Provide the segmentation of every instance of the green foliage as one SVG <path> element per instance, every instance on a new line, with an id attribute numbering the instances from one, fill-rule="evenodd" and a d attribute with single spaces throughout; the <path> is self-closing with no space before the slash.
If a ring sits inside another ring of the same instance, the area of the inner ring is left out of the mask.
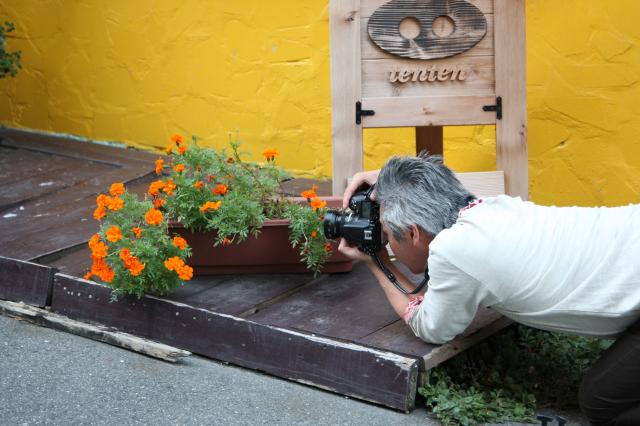
<path id="1" fill-rule="evenodd" d="M 14 23 L 7 21 L 0 23 L 0 78 L 4 78 L 8 75 L 14 77 L 21 68 L 21 51 L 15 51 L 11 52 L 6 49 L 6 39 L 13 37 L 7 34 L 14 32 L 15 28 Z"/>
<path id="2" fill-rule="evenodd" d="M 430 371 L 427 385 L 419 389 L 419 393 L 425 396 L 427 405 L 444 425 L 453 424 L 471 425 L 484 422 L 522 421 L 531 423 L 536 406 L 572 407 L 576 405 L 578 386 L 583 375 L 607 346 L 608 342 L 592 338 L 553 333 L 520 326 L 514 326 L 461 354 L 444 364 Z"/>
<path id="3" fill-rule="evenodd" d="M 326 203 L 314 199 L 321 207 L 311 208 L 309 204 L 299 205 L 287 198 L 281 189 L 281 183 L 290 178 L 289 174 L 276 164 L 275 157 L 265 150 L 266 161 L 261 163 L 247 161 L 248 153 L 240 151 L 240 141 L 230 140 L 230 150 L 205 149 L 198 146 L 197 138 L 193 137 L 190 144 L 180 142 L 166 149 L 171 151 L 172 170 L 169 180 L 176 185 L 173 195 L 166 197 L 166 211 L 169 217 L 180 222 L 192 231 L 215 231 L 217 235 L 214 245 L 243 242 L 248 236 L 257 236 L 266 219 L 289 219 L 291 245 L 298 248 L 302 260 L 310 270 L 317 274 L 330 256 L 330 250 L 322 229 L 322 220 Z M 207 202 L 216 204 L 210 208 L 202 210 Z M 185 170 L 175 168 L 182 164 Z"/>
<path id="4" fill-rule="evenodd" d="M 85 278 L 98 277 L 114 289 L 114 298 L 126 294 L 141 296 L 146 293 L 167 294 L 192 277 L 194 270 L 183 262 L 192 252 L 182 237 L 168 235 L 168 222 L 179 222 L 194 232 L 215 231 L 214 245 L 243 242 L 247 237 L 257 235 L 266 219 L 289 219 L 291 245 L 299 248 L 301 258 L 316 275 L 329 257 L 331 248 L 322 231 L 322 220 L 327 203 L 317 198 L 314 187 L 304 193 L 309 195 L 308 204 L 300 205 L 285 197 L 280 188 L 281 182 L 290 176 L 275 164 L 276 150 L 265 150 L 266 163 L 245 162 L 246 153 L 239 152 L 240 143 L 230 141 L 231 152 L 199 148 L 196 137 L 187 145 L 181 135 L 174 135 L 167 150 L 171 155 L 171 174 L 165 179 L 159 179 L 151 183 L 143 201 L 125 191 L 123 183 L 114 183 L 110 189 L 110 195 L 102 194 L 98 197 L 94 218 L 101 221 L 100 230 L 88 243 L 92 251 L 93 266 Z M 164 159 L 157 159 L 156 174 L 164 176 Z"/>
<path id="5" fill-rule="evenodd" d="M 145 222 L 145 214 L 153 208 L 150 201 L 139 201 L 136 195 L 125 192 L 120 196 L 124 203 L 121 209 L 114 211 L 108 209 L 97 235 L 100 241 L 107 244 L 106 266 L 102 268 L 108 268 L 113 271 L 112 278 L 108 278 L 109 274 L 101 275 L 99 271 L 100 267 L 95 258 L 92 273 L 99 276 L 113 289 L 112 298 L 116 299 L 125 294 L 133 295 L 140 297 L 147 293 L 162 295 L 168 294 L 182 284 L 179 274 L 166 268 L 164 261 L 170 258 L 177 257 L 183 260 L 191 255 L 189 247 L 179 248 L 173 242 L 167 231 L 167 223 L 164 218 L 156 226 Z M 127 261 L 122 251 L 127 252 L 138 260 L 133 263 L 142 264 L 142 270 L 137 274 Z M 121 233 L 121 238 L 116 237 Z M 110 235 L 110 231 L 116 236 Z"/>

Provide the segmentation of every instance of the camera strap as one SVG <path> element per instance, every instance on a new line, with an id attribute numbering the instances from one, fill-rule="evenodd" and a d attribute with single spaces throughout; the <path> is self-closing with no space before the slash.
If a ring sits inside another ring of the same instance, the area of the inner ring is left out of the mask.
<path id="1" fill-rule="evenodd" d="M 398 281 L 396 277 L 386 266 L 379 258 L 376 253 L 372 253 L 371 256 L 390 282 L 400 291 L 405 294 L 410 295 L 416 294 L 422 290 L 429 280 L 428 271 L 425 271 L 425 277 L 421 283 L 417 285 L 417 286 L 413 291 L 409 291 L 404 288 Z"/>

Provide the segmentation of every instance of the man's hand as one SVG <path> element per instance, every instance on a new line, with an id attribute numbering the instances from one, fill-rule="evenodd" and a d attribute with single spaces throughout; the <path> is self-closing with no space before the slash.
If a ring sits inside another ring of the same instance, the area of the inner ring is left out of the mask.
<path id="1" fill-rule="evenodd" d="M 347 241 L 346 239 L 342 238 L 338 247 L 338 251 L 353 260 L 359 260 L 367 263 L 371 266 L 376 266 L 371 256 L 359 250 L 356 245 L 354 245 Z M 386 247 L 383 247 L 377 254 L 380 259 L 384 262 L 389 262 L 389 256 Z"/>
<path id="2" fill-rule="evenodd" d="M 356 173 L 352 178 L 350 182 L 345 190 L 343 198 L 343 208 L 347 208 L 350 199 L 357 189 L 365 183 L 369 185 L 373 185 L 377 180 L 380 170 L 373 170 L 375 171 L 360 172 Z M 375 197 L 375 190 L 371 197 L 373 200 Z"/>

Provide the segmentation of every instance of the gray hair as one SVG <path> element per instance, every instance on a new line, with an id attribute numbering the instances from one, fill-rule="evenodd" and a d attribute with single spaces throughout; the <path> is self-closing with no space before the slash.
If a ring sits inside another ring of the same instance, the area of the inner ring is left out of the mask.
<path id="1" fill-rule="evenodd" d="M 417 156 L 393 157 L 387 161 L 380 173 L 376 184 L 375 197 L 382 207 L 382 219 L 393 234 L 395 239 L 402 240 L 404 233 L 410 225 L 415 224 L 430 235 L 434 236 L 444 229 L 451 227 L 457 219 L 459 210 L 476 198 L 462 185 L 451 170 L 443 164 L 442 157 L 429 155 L 423 151 Z"/>

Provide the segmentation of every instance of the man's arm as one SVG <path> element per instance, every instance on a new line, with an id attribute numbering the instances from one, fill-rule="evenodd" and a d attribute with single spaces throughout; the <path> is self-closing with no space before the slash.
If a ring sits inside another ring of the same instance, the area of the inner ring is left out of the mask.
<path id="1" fill-rule="evenodd" d="M 403 316 L 407 305 L 411 299 L 409 296 L 401 292 L 389 281 L 384 273 L 373 260 L 370 256 L 358 250 L 357 247 L 351 245 L 344 239 L 342 239 L 338 248 L 340 252 L 352 258 L 365 262 L 382 288 L 387 298 L 394 310 L 401 319 Z M 379 258 L 396 277 L 399 283 L 406 289 L 411 291 L 415 289 L 415 285 L 390 261 L 386 248 L 377 253 Z"/>

